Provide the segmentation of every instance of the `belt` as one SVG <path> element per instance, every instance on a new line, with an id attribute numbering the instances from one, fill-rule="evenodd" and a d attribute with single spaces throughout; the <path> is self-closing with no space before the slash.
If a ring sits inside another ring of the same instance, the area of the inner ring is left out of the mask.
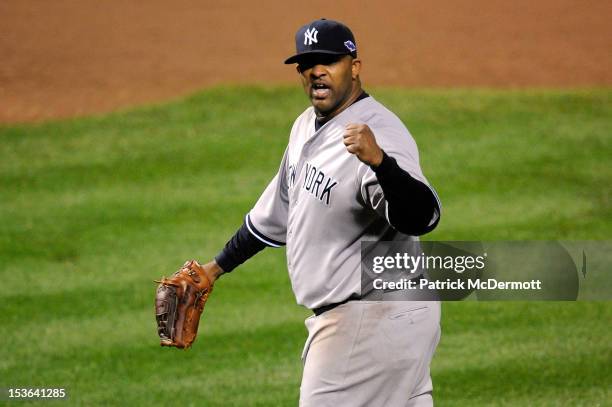
<path id="1" fill-rule="evenodd" d="M 350 297 L 340 302 L 329 304 L 313 309 L 312 308 L 312 312 L 317 316 L 318 316 L 348 302 L 363 299 L 368 299 L 368 294 L 364 297 L 354 296 L 350 296 Z M 415 280 L 418 282 L 425 277 L 421 274 L 409 280 Z M 384 298 L 384 293 L 391 293 L 396 292 L 401 290 L 386 290 L 382 293 Z M 379 299 L 382 300 L 382 298 Z"/>
<path id="2" fill-rule="evenodd" d="M 312 310 L 315 315 L 318 316 L 325 312 L 337 307 L 350 301 L 356 300 L 360 299 L 357 297 L 349 297 L 343 301 L 326 305 L 323 306 Z"/>

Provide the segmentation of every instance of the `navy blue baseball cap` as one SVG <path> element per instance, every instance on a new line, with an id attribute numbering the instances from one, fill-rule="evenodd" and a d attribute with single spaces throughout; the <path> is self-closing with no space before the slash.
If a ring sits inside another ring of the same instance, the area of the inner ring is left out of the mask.
<path id="1" fill-rule="evenodd" d="M 295 36 L 296 50 L 296 54 L 285 60 L 284 64 L 298 63 L 302 56 L 313 54 L 350 55 L 357 58 L 357 50 L 354 35 L 348 27 L 337 21 L 321 18 L 303 26 L 298 30 Z"/>

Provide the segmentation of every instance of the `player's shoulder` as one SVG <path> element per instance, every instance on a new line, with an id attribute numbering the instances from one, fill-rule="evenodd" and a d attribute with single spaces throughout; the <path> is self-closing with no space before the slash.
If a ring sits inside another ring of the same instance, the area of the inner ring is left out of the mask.
<path id="1" fill-rule="evenodd" d="M 289 139 L 290 142 L 297 140 L 303 139 L 304 135 L 308 133 L 311 127 L 315 116 L 314 109 L 311 105 L 303 111 L 295 120 L 292 126 Z"/>
<path id="2" fill-rule="evenodd" d="M 300 124 L 305 122 L 309 122 L 313 120 L 315 115 L 314 108 L 311 106 L 309 106 L 298 116 L 294 122 L 293 128 L 294 127 Z"/>
<path id="3" fill-rule="evenodd" d="M 410 135 L 410 134 L 406 126 L 397 115 L 384 105 L 373 97 L 371 96 L 364 99 L 356 104 L 355 117 L 357 121 L 367 124 L 370 128 L 375 129 L 390 131 L 394 133 Z"/>

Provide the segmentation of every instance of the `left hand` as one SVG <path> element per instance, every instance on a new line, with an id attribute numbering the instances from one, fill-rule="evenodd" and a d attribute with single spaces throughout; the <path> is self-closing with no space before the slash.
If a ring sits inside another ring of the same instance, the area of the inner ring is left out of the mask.
<path id="1" fill-rule="evenodd" d="M 376 167 L 381 164 L 383 157 L 383 152 L 377 143 L 374 135 L 368 125 L 362 124 L 351 123 L 346 126 L 343 137 L 343 141 L 349 153 L 356 155 L 359 160 L 368 165 Z"/>

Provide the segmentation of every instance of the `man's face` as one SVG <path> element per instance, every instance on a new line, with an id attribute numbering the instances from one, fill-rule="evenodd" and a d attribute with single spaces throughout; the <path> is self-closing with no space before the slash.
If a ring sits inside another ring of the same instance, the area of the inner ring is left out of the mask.
<path id="1" fill-rule="evenodd" d="M 311 54 L 303 57 L 298 63 L 297 69 L 300 74 L 304 89 L 312 104 L 318 116 L 329 116 L 335 114 L 338 109 L 344 109 L 352 92 L 358 84 L 358 78 L 360 66 L 360 61 L 347 55 Z"/>

